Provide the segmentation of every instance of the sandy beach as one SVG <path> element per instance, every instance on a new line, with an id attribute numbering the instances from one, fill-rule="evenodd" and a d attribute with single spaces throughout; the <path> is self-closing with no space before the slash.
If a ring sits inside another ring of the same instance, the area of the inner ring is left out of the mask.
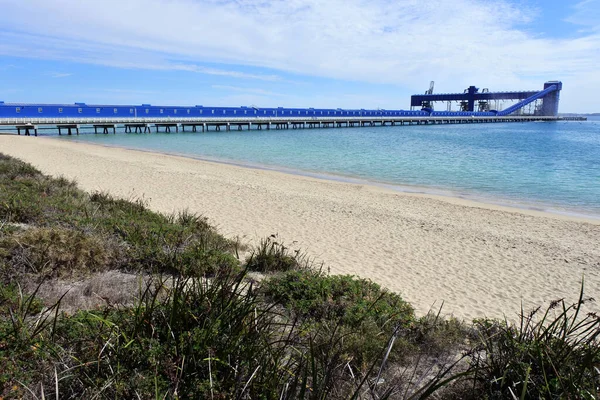
<path id="1" fill-rule="evenodd" d="M 104 191 L 128 199 L 143 198 L 152 209 L 166 214 L 186 209 L 202 214 L 227 237 L 238 236 L 251 245 L 267 235 L 276 234 L 290 247 L 305 251 L 335 274 L 353 274 L 368 278 L 400 294 L 421 313 L 444 303 L 444 313 L 463 318 L 516 316 L 522 303 L 527 309 L 561 297 L 575 299 L 584 276 L 587 296 L 597 297 L 600 290 L 600 221 L 494 206 L 453 198 L 401 193 L 376 186 L 339 182 L 172 156 L 47 138 L 0 135 L 0 152 L 16 157 L 32 164 L 47 174 L 75 179 L 80 187 L 87 191 Z"/>

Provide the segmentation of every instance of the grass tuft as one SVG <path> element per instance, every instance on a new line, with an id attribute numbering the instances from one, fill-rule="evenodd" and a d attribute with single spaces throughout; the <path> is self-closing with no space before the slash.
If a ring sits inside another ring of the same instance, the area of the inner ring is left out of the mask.
<path id="1" fill-rule="evenodd" d="M 562 299 L 550 303 L 546 309 L 537 308 L 528 313 L 522 311 L 517 326 L 504 321 L 477 320 L 475 325 L 479 338 L 479 345 L 473 354 L 471 367 L 474 372 L 474 383 L 477 391 L 487 393 L 490 398 L 507 398 L 514 396 L 521 398 L 597 398 L 600 385 L 600 349 L 598 341 L 600 334 L 600 318 L 594 313 L 584 314 L 582 308 L 585 303 L 594 300 L 584 298 L 583 281 L 579 298 L 576 303 L 569 305 Z"/>
<path id="2" fill-rule="evenodd" d="M 259 244 L 246 259 L 246 267 L 251 271 L 265 273 L 288 271 L 295 270 L 308 267 L 308 263 L 303 254 L 298 250 L 292 250 L 279 241 L 277 235 L 272 235 L 261 240 Z"/>

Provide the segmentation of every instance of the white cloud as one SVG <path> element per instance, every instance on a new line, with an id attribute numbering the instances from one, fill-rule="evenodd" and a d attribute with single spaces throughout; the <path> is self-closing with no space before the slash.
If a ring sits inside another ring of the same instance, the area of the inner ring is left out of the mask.
<path id="1" fill-rule="evenodd" d="M 282 81 L 282 78 L 280 76 L 273 74 L 269 75 L 259 74 L 253 74 L 237 71 L 219 69 L 206 67 L 190 64 L 172 64 L 166 68 L 173 69 L 194 72 L 211 75 L 223 76 L 237 78 L 249 79 L 253 79 L 267 81 Z"/>
<path id="2" fill-rule="evenodd" d="M 573 6 L 574 13 L 566 18 L 565 21 L 586 27 L 592 31 L 600 32 L 600 0 L 584 0 L 577 3 Z"/>
<path id="3" fill-rule="evenodd" d="M 65 78 L 74 75 L 71 73 L 58 73 L 54 72 L 56 73 L 50 73 L 49 76 L 51 76 L 53 78 L 57 78 L 57 79 L 61 78 Z"/>
<path id="4" fill-rule="evenodd" d="M 5 65 L 0 65 L 0 71 L 7 71 L 9 70 L 19 68 L 16 65 L 12 64 L 9 64 Z"/>
<path id="5" fill-rule="evenodd" d="M 251 88 L 235 86 L 227 85 L 211 85 L 212 88 L 227 91 L 240 92 L 248 94 L 252 94 L 266 96 L 274 96 L 278 97 L 283 96 L 287 96 L 284 94 L 275 92 L 259 88 Z"/>
<path id="6" fill-rule="evenodd" d="M 518 27 L 527 26 L 536 15 L 535 10 L 514 6 L 506 0 L 489 1 L 485 0 L 273 0 L 114 0 L 92 1 L 68 0 L 0 0 L 0 27 L 0 54 L 74 61 L 107 65 L 115 67 L 182 70 L 239 79 L 252 79 L 276 82 L 284 81 L 280 72 L 398 86 L 414 92 L 422 92 L 430 80 L 436 80 L 437 90 L 456 91 L 471 84 L 478 84 L 494 90 L 540 88 L 545 80 L 562 79 L 567 90 L 581 91 L 600 90 L 595 71 L 600 62 L 600 32 L 594 28 L 594 14 L 587 12 L 599 0 L 585 0 L 577 4 L 572 18 L 588 28 L 576 39 L 544 39 Z"/>

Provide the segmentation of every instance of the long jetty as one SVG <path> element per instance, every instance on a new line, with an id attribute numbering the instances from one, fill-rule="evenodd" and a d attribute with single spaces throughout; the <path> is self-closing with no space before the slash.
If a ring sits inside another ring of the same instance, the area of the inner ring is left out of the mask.
<path id="1" fill-rule="evenodd" d="M 364 116 L 363 117 L 327 118 L 320 117 L 312 118 L 291 117 L 285 118 L 280 117 L 258 118 L 254 117 L 246 118 L 121 118 L 110 119 L 106 118 L 75 118 L 5 119 L 0 120 L 0 126 L 15 127 L 18 135 L 22 133 L 28 136 L 32 134 L 37 135 L 40 128 L 50 129 L 55 128 L 61 136 L 64 128 L 69 136 L 74 132 L 78 135 L 81 127 L 90 127 L 94 129 L 94 133 L 115 134 L 121 130 L 125 133 L 150 133 L 154 128 L 154 132 L 187 132 L 194 132 L 244 130 L 270 130 L 320 128 L 364 127 L 418 125 L 459 124 L 511 123 L 520 122 L 547 121 L 584 121 L 586 117 L 525 116 L 424 116 L 391 117 Z"/>

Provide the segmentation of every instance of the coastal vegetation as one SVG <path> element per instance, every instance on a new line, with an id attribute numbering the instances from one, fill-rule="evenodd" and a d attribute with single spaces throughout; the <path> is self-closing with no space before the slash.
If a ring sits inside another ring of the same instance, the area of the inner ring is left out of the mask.
<path id="1" fill-rule="evenodd" d="M 274 234 L 252 248 L 220 235 L 204 218 L 185 211 L 167 217 L 149 210 L 142 200 L 119 200 L 105 193 L 85 193 L 68 179 L 47 177 L 28 164 L 0 154 L 0 398 L 67 398 L 346 399 L 421 399 L 430 398 L 481 399 L 598 398 L 600 379 L 599 317 L 582 309 L 587 300 L 582 289 L 577 303 L 570 305 L 559 299 L 545 309 L 521 310 L 518 322 L 487 319 L 465 322 L 442 317 L 440 310 L 418 317 L 408 301 L 373 282 L 353 276 L 333 276 L 300 251 L 288 247 Z"/>

